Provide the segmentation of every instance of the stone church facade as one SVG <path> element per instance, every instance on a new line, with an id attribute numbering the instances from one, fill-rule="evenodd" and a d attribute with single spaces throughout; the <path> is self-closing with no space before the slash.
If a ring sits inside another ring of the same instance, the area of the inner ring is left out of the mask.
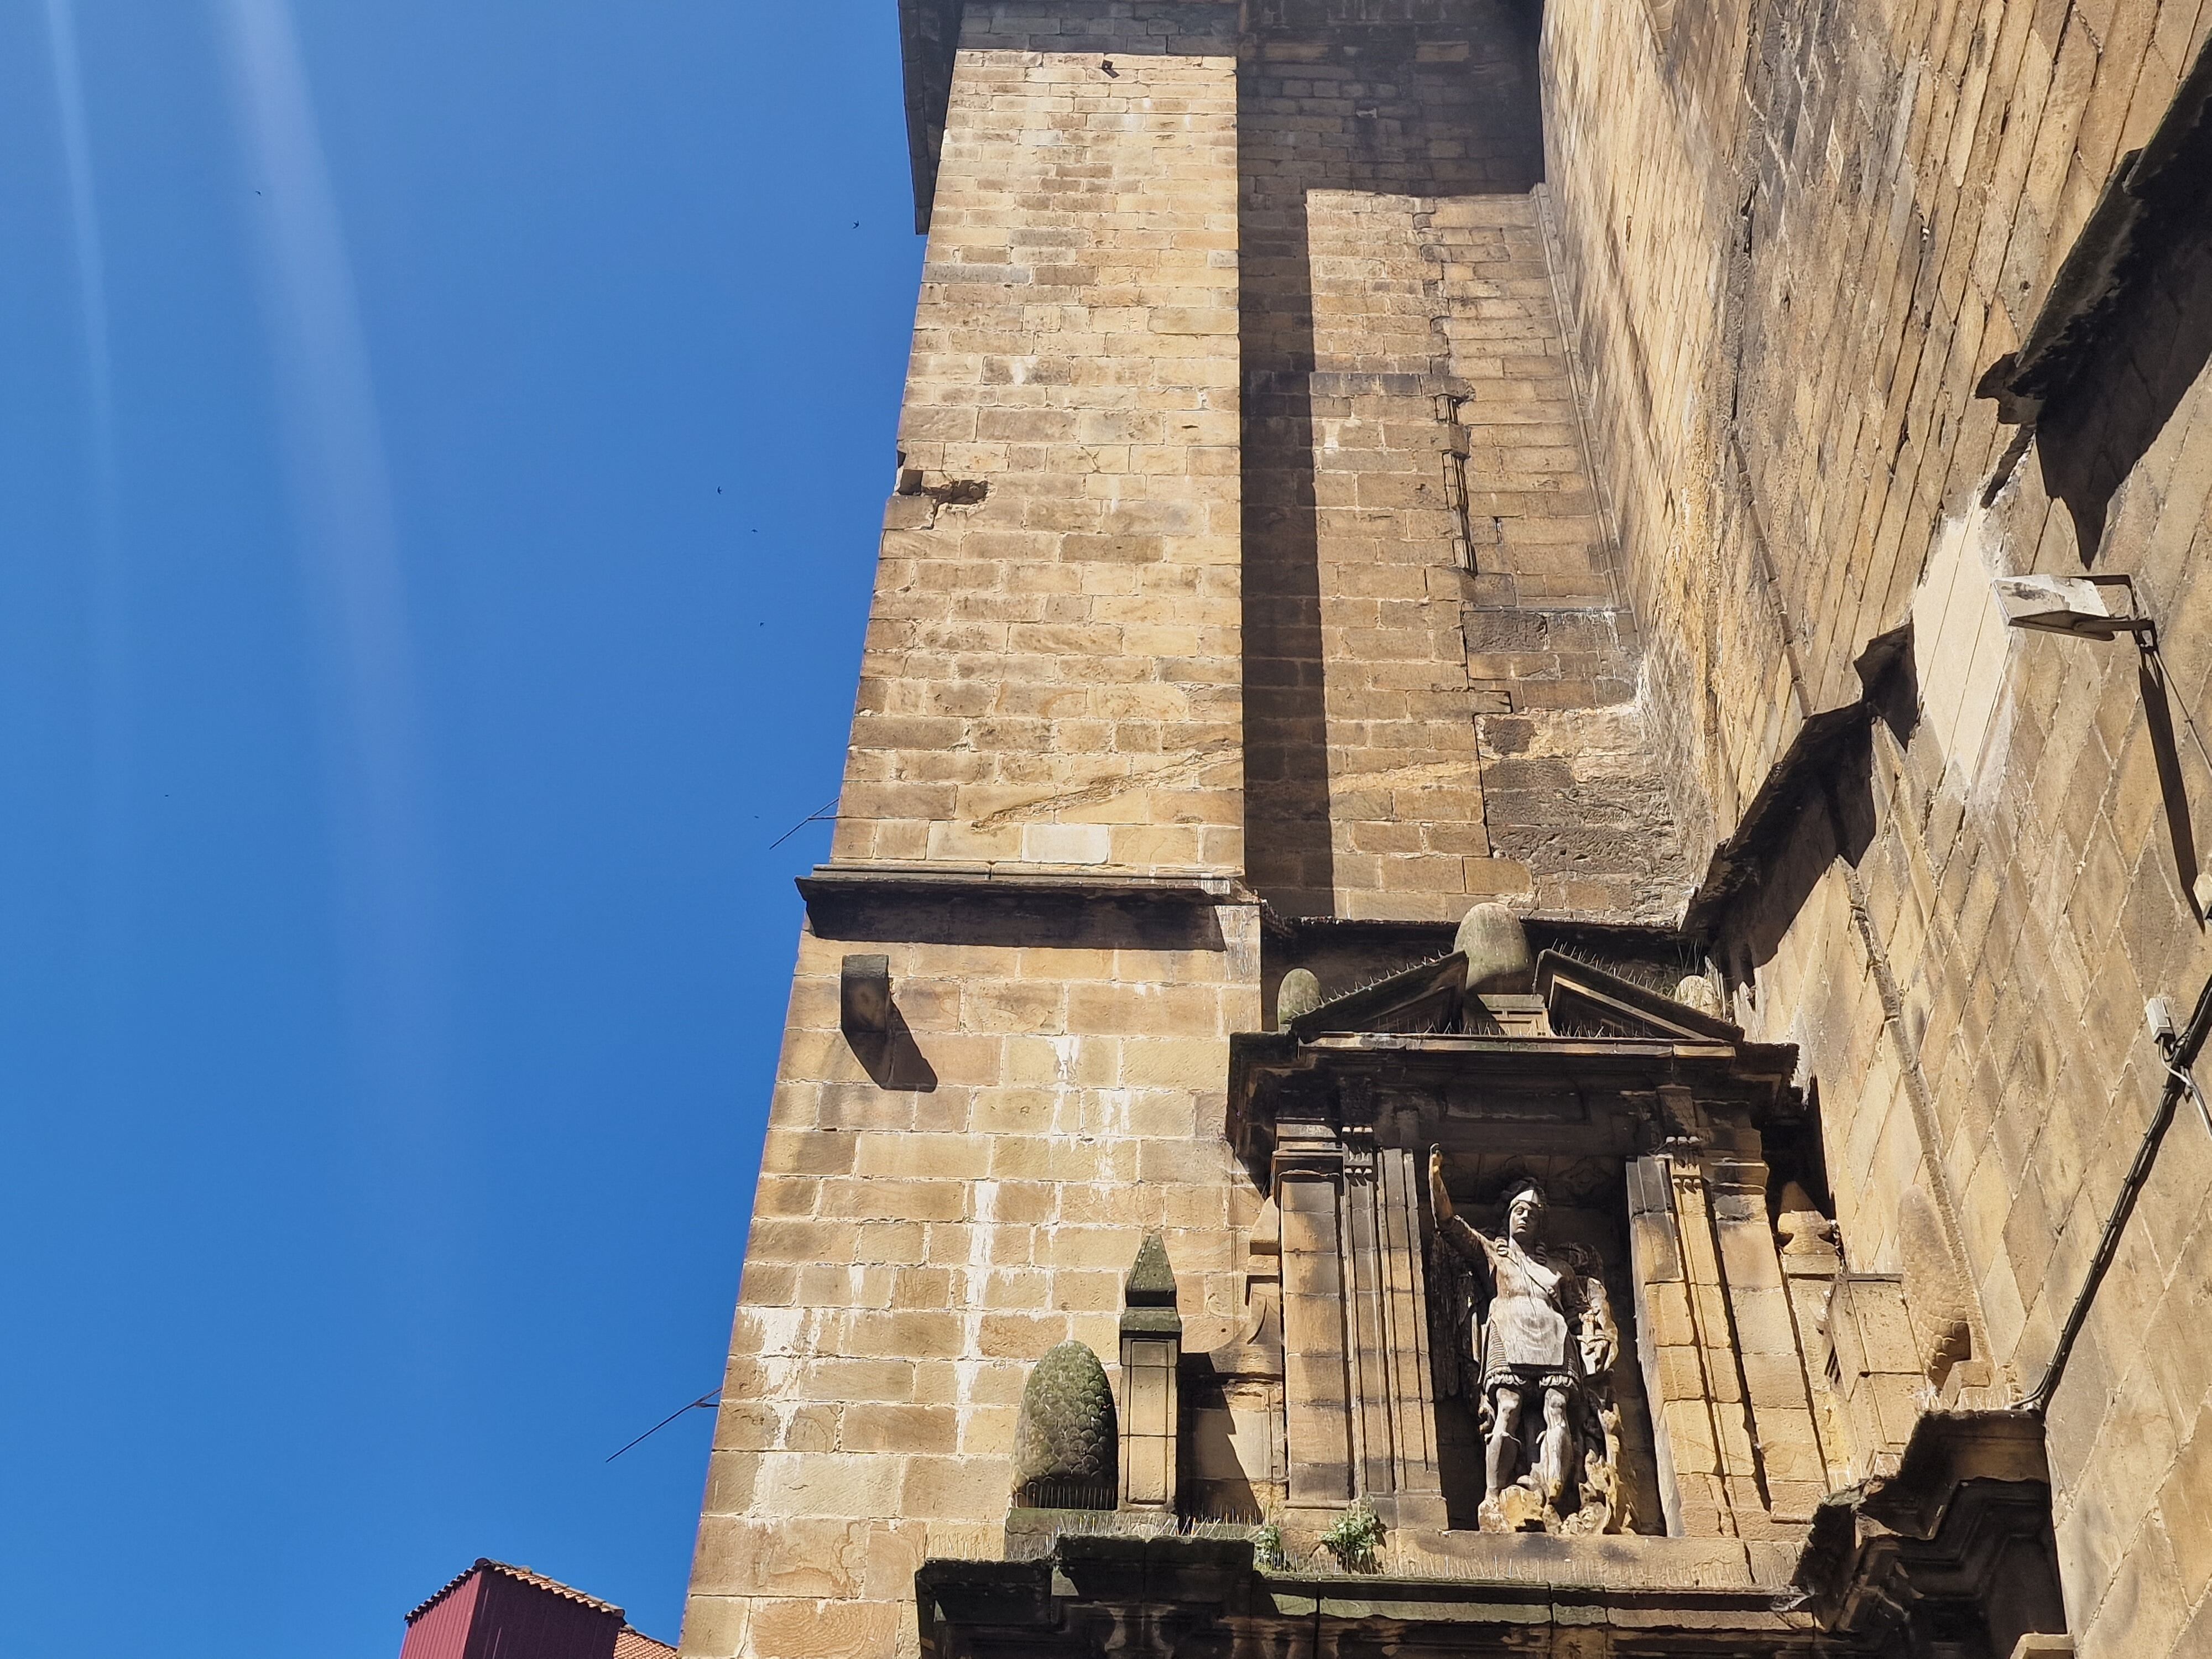
<path id="1" fill-rule="evenodd" d="M 833 855 L 812 874 L 690 1589 L 684 1656 L 1911 1656 L 2212 1654 L 2212 1132 L 2186 1079 L 2212 1015 L 2197 834 L 2212 772 L 2193 719 L 2210 672 L 2212 10 L 2190 0 L 902 0 L 916 196 L 930 242 Z"/>

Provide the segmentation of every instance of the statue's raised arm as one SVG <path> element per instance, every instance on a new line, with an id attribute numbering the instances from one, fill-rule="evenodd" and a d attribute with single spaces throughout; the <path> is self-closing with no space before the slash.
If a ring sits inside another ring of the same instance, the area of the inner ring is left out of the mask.
<path id="1" fill-rule="evenodd" d="M 1431 1147 L 1429 1163 L 1430 1188 L 1437 1233 L 1454 1250 L 1476 1269 L 1485 1296 L 1493 1293 L 1498 1246 L 1455 1212 L 1443 1178 L 1443 1159 L 1440 1148 Z"/>

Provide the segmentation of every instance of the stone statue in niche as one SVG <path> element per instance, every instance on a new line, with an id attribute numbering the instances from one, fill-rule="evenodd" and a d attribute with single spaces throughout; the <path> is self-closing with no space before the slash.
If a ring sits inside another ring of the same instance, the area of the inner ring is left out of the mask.
<path id="1" fill-rule="evenodd" d="M 1611 1381 L 1620 1339 L 1595 1260 L 1580 1246 L 1545 1242 L 1545 1194 L 1534 1181 L 1521 1181 L 1505 1194 L 1505 1237 L 1491 1239 L 1455 1213 L 1443 1182 L 1441 1152 L 1431 1151 L 1430 1183 L 1438 1237 L 1464 1267 L 1431 1291 L 1450 1301 L 1456 1376 L 1475 1410 L 1485 1447 L 1486 1495 L 1478 1515 L 1481 1530 L 1580 1534 L 1625 1531 L 1629 1522 L 1620 1469 L 1620 1416 Z"/>

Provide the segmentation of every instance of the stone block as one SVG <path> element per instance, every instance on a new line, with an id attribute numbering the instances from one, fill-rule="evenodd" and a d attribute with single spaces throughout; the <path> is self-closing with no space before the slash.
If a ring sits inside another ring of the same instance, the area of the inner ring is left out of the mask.
<path id="1" fill-rule="evenodd" d="M 763 1598 L 754 1602 L 744 1630 L 750 1652 L 781 1659 L 874 1659 L 896 1651 L 902 1618 L 899 1603 L 872 1601 Z"/>
<path id="2" fill-rule="evenodd" d="M 906 1460 L 904 1479 L 896 1510 L 887 1512 L 916 1518 L 988 1521 L 1003 1515 L 1011 1483 L 1011 1465 L 1005 1456 L 974 1457 L 918 1455 Z"/>

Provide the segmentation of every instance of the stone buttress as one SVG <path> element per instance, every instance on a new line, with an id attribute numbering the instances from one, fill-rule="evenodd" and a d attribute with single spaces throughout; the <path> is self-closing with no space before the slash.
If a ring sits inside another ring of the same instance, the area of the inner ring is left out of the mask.
<path id="1" fill-rule="evenodd" d="M 1847 1 L 1804 15 L 1723 0 L 901 0 L 918 214 L 929 239 L 832 857 L 811 873 L 683 1638 L 686 1659 L 1069 1655 L 2051 1656 L 2212 1651 L 2205 1151 L 2179 1126 L 2047 1412 L 2019 1409 L 2048 1360 L 2165 1073 L 2138 1011 L 2211 971 L 2180 738 L 2212 672 L 2197 557 L 2212 480 L 2197 377 L 2212 354 L 2212 60 L 2194 7 Z M 2008 631 L 1988 578 L 2091 568 L 2139 572 L 2165 655 Z"/>

